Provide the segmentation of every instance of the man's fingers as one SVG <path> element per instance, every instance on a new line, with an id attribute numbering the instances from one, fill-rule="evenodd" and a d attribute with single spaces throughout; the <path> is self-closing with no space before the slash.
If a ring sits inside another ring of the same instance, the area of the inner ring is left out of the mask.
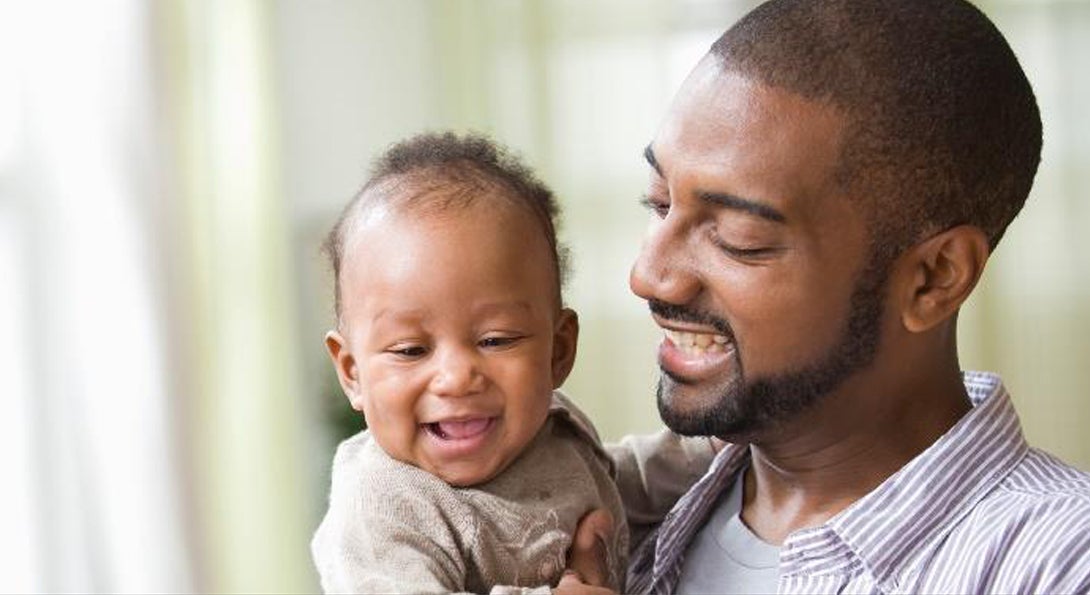
<path id="1" fill-rule="evenodd" d="M 613 528 L 613 519 L 609 512 L 603 509 L 595 509 L 583 517 L 577 527 L 569 553 L 568 568 L 575 572 L 581 583 L 602 587 L 610 587 L 610 578 L 605 543 Z"/>

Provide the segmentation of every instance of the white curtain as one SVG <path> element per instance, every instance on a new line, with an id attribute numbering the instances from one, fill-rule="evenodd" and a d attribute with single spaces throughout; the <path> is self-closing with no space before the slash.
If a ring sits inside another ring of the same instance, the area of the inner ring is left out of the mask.
<path id="1" fill-rule="evenodd" d="M 99 2 L 0 3 L 0 227 L 0 429 L 3 470 L 0 591 L 102 591 L 135 592 L 190 590 L 193 583 L 188 555 L 177 431 L 171 420 L 164 361 L 163 308 L 156 289 L 157 247 L 150 225 L 156 143 L 152 135 L 148 35 L 142 3 L 131 0 Z"/>

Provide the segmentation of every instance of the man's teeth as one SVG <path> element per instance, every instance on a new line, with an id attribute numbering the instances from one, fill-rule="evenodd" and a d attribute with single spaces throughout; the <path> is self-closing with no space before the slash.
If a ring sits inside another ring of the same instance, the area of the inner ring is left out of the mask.
<path id="1" fill-rule="evenodd" d="M 708 353 L 720 353 L 724 352 L 729 341 L 725 335 L 684 332 L 666 329 L 665 333 L 672 343 L 685 353 L 692 355 L 702 355 Z"/>

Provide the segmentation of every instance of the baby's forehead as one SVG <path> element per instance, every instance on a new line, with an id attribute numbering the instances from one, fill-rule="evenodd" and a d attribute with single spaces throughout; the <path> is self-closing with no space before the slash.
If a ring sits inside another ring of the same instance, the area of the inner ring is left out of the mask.
<path id="1" fill-rule="evenodd" d="M 366 207 L 346 231 L 342 285 L 349 293 L 393 290 L 411 293 L 422 291 L 422 287 L 444 287 L 447 271 L 462 271 L 456 274 L 464 279 L 474 279 L 481 291 L 508 291 L 506 283 L 540 288 L 534 294 L 535 307 L 549 307 L 560 298 L 560 285 L 552 252 L 531 216 L 512 207 L 477 202 L 465 208 L 427 211 L 379 202 Z M 538 274 L 526 271 L 549 271 L 547 285 L 537 285 Z M 534 240 L 535 232 L 542 236 Z"/>
<path id="2" fill-rule="evenodd" d="M 490 230 L 513 228 L 525 230 L 514 237 L 509 234 L 489 234 L 494 239 L 504 238 L 509 245 L 505 250 L 527 256 L 539 254 L 550 262 L 555 258 L 545 229 L 533 211 L 516 198 L 495 192 L 454 195 L 449 187 L 424 188 L 407 186 L 402 183 L 384 184 L 369 187 L 362 192 L 354 208 L 346 218 L 343 242 L 345 262 L 366 255 L 368 246 L 376 233 L 395 231 L 430 236 L 438 229 L 448 226 L 469 226 L 483 234 L 488 234 Z M 540 236 L 542 251 L 528 250 L 528 243 L 533 244 L 536 240 L 526 234 Z M 558 264 L 542 263 L 554 269 Z"/>
<path id="3" fill-rule="evenodd" d="M 483 228 L 513 216 L 522 217 L 541 228 L 543 235 L 549 232 L 540 224 L 532 207 L 512 189 L 498 183 L 469 183 L 464 179 L 441 175 L 427 175 L 413 173 L 387 177 L 371 183 L 362 190 L 348 217 L 348 236 L 354 235 L 364 225 L 381 219 L 384 225 L 439 224 L 471 218 Z"/>

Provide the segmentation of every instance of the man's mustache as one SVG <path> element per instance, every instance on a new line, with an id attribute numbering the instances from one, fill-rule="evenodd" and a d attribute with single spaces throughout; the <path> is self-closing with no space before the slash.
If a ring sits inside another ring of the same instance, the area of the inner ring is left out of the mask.
<path id="1" fill-rule="evenodd" d="M 704 325 L 714 327 L 719 334 L 724 335 L 733 342 L 734 334 L 729 324 L 723 319 L 709 313 L 696 311 L 683 306 L 668 303 L 653 298 L 648 300 L 648 305 L 651 312 L 666 320 Z"/>

